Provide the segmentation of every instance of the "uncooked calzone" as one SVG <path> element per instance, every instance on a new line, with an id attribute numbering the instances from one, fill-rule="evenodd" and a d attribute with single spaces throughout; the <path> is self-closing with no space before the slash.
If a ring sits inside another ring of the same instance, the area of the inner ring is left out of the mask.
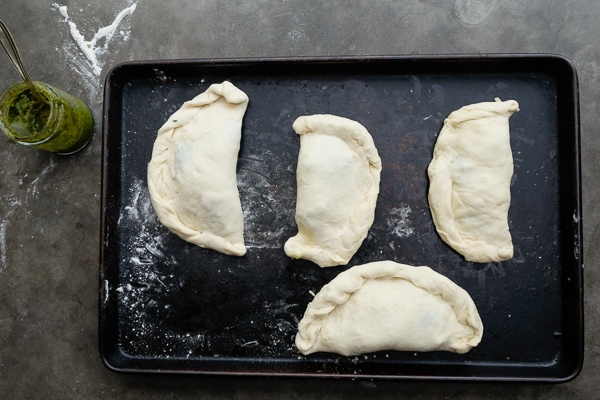
<path id="1" fill-rule="evenodd" d="M 312 115 L 298 118 L 293 125 L 294 130 L 300 135 L 301 145 L 297 168 L 297 191 L 296 220 L 298 227 L 298 234 L 287 241 L 283 249 L 289 257 L 308 259 L 323 267 L 347 264 L 363 242 L 373 221 L 380 180 L 381 162 L 371 136 L 364 126 L 353 120 L 331 115 Z"/>
<path id="2" fill-rule="evenodd" d="M 502 102 L 498 99 L 494 101 L 469 105 L 451 113 L 445 121 L 436 143 L 433 158 L 428 168 L 430 182 L 429 195 L 429 203 L 434 223 L 439 234 L 444 241 L 464 256 L 468 261 L 481 262 L 497 262 L 511 259 L 513 255 L 513 247 L 507 220 L 511 196 L 510 185 L 513 172 L 513 163 L 510 141 L 508 120 L 513 113 L 519 111 L 518 103 L 513 100 Z"/>
<path id="3" fill-rule="evenodd" d="M 390 261 L 380 261 L 353 267 L 340 274 L 320 290 L 308 307 L 299 325 L 295 341 L 297 347 L 303 355 L 318 352 L 332 352 L 348 356 L 385 350 L 414 351 L 449 351 L 463 354 L 479 344 L 483 333 L 483 326 L 475 305 L 468 293 L 450 280 L 427 267 L 414 267 Z"/>
<path id="4" fill-rule="evenodd" d="M 248 96 L 229 82 L 211 85 L 208 90 L 182 105 L 159 130 L 148 169 L 148 185 L 152 203 L 162 224 L 186 241 L 230 255 L 243 256 L 246 251 L 243 235 L 243 215 L 236 180 L 236 165 L 240 145 L 242 120 L 248 104 Z"/>

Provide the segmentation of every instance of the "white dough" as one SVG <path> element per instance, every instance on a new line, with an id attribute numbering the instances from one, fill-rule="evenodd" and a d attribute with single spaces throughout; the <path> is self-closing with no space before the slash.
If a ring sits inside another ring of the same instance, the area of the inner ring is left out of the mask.
<path id="1" fill-rule="evenodd" d="M 284 250 L 289 257 L 308 259 L 323 267 L 347 264 L 363 242 L 374 219 L 374 213 L 379 187 L 381 163 L 371 135 L 361 124 L 352 120 L 331 115 L 314 115 L 299 117 L 293 124 L 294 130 L 300 135 L 301 143 L 297 169 L 297 191 L 296 220 L 299 233 L 287 241 Z"/>
<path id="2" fill-rule="evenodd" d="M 414 267 L 390 261 L 380 261 L 353 267 L 342 273 L 325 285 L 308 306 L 299 326 L 295 342 L 301 353 L 331 352 L 349 356 L 385 350 L 414 351 L 449 351 L 463 354 L 479 344 L 483 333 L 483 326 L 475 305 L 467 292 L 445 277 L 426 267 Z"/>
<path id="3" fill-rule="evenodd" d="M 229 82 L 211 85 L 208 90 L 182 105 L 159 130 L 148 169 L 148 185 L 152 203 L 162 224 L 186 241 L 230 255 L 242 256 L 246 252 L 243 236 L 243 215 L 236 180 L 236 165 L 240 145 L 242 120 L 248 104 L 248 96 Z"/>
<path id="4" fill-rule="evenodd" d="M 513 100 L 501 102 L 498 98 L 496 102 L 487 102 L 469 105 L 451 113 L 445 121 L 436 143 L 433 158 L 428 168 L 430 182 L 429 203 L 434 223 L 439 234 L 444 241 L 464 256 L 466 260 L 483 263 L 510 260 L 513 255 L 513 247 L 508 225 L 508 211 L 511 199 L 510 184 L 513 173 L 513 163 L 510 141 L 508 120 L 513 113 L 519 111 L 518 103 Z"/>

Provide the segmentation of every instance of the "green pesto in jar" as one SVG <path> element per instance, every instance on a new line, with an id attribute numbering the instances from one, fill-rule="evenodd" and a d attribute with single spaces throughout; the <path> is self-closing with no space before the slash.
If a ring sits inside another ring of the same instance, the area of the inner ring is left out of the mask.
<path id="1" fill-rule="evenodd" d="M 46 125 L 50 112 L 50 105 L 38 100 L 28 88 L 17 96 L 11 96 L 8 100 L 6 106 L 8 110 L 7 122 L 14 130 L 24 134 L 31 132 L 38 132 Z"/>
<path id="2" fill-rule="evenodd" d="M 61 154 L 71 154 L 83 148 L 90 139 L 92 130 L 92 119 L 90 111 L 86 104 L 77 98 L 61 90 L 41 82 L 34 82 L 37 90 L 49 103 L 43 102 L 36 98 L 28 87 L 22 82 L 17 82 L 5 90 L 0 97 L 0 127 L 9 138 L 18 143 L 36 148 Z"/>

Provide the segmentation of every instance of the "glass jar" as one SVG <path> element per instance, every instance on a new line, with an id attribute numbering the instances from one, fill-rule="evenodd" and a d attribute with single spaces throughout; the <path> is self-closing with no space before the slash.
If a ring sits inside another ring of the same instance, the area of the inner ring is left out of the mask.
<path id="1" fill-rule="evenodd" d="M 64 155 L 72 154 L 82 149 L 89 141 L 91 137 L 93 124 L 91 112 L 84 102 L 72 95 L 42 82 L 34 82 L 35 87 L 42 96 L 47 99 L 49 104 L 43 102 L 36 98 L 24 82 L 20 81 L 9 86 L 0 96 L 0 127 L 11 140 L 20 144 Z"/>

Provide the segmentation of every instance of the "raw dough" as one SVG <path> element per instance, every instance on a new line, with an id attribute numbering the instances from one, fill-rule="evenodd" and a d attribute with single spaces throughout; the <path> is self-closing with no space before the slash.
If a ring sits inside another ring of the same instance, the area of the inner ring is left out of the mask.
<path id="1" fill-rule="evenodd" d="M 148 169 L 148 185 L 152 203 L 162 224 L 186 241 L 230 255 L 242 256 L 246 252 L 243 236 L 243 215 L 236 180 L 236 165 L 240 145 L 242 120 L 248 104 L 248 96 L 229 82 L 211 85 L 208 90 L 182 105 L 159 130 Z"/>
<path id="2" fill-rule="evenodd" d="M 469 105 L 451 113 L 445 121 L 435 146 L 433 158 L 428 168 L 430 182 L 429 203 L 434 222 L 438 232 L 444 241 L 464 256 L 468 261 L 481 262 L 497 262 L 511 259 L 513 255 L 513 247 L 507 220 L 510 201 L 510 184 L 513 171 L 513 162 L 510 144 L 508 119 L 515 112 L 519 111 L 518 103 L 513 100 L 502 102 L 498 99 L 494 102 L 487 102 Z"/>
<path id="3" fill-rule="evenodd" d="M 361 124 L 352 120 L 331 115 L 314 115 L 299 117 L 293 124 L 294 130 L 300 135 L 301 143 L 297 169 L 297 193 L 296 220 L 299 233 L 287 241 L 284 247 L 286 254 L 292 258 L 302 258 L 310 260 L 323 267 L 347 264 L 360 246 L 373 222 L 376 203 L 379 187 L 381 163 L 371 135 Z"/>
<path id="4" fill-rule="evenodd" d="M 321 351 L 337 353 L 348 356 L 384 350 L 417 351 L 428 351 L 443 350 L 463 354 L 479 344 L 483 331 L 483 326 L 475 305 L 467 292 L 445 277 L 426 267 L 414 267 L 389 261 L 380 261 L 353 267 L 342 273 L 325 285 L 308 306 L 299 326 L 295 342 L 301 353 L 308 354 Z"/>

